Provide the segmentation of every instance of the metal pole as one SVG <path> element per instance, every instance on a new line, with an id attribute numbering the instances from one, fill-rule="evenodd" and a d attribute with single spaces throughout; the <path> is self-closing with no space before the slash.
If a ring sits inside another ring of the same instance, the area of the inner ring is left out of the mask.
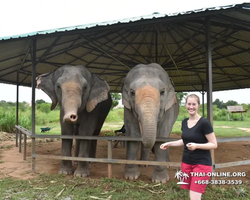
<path id="1" fill-rule="evenodd" d="M 204 90 L 204 84 L 202 84 L 202 115 L 204 118 L 205 114 L 205 108 L 204 101 L 204 97 L 205 91 L 204 93 L 205 88 Z"/>
<path id="2" fill-rule="evenodd" d="M 208 119 L 211 123 L 213 126 L 213 119 L 212 94 L 213 89 L 212 86 L 212 56 L 211 39 L 211 30 L 210 21 L 210 17 L 206 17 L 206 46 L 207 48 L 206 55 L 207 53 L 206 57 L 207 79 L 207 117 Z"/>
<path id="3" fill-rule="evenodd" d="M 211 37 L 211 23 L 209 15 L 207 18 L 206 16 L 206 51 L 207 55 L 206 57 L 207 79 L 207 117 L 211 124 L 213 125 L 213 115 L 212 96 L 212 90 L 213 92 L 212 83 L 212 56 Z M 214 150 L 211 150 L 212 163 L 213 167 L 213 172 L 214 170 L 214 165 L 215 159 L 214 154 Z"/>
<path id="4" fill-rule="evenodd" d="M 18 127 L 19 123 L 19 118 L 18 120 L 19 114 L 19 71 L 17 71 L 17 80 L 16 95 L 16 124 Z M 16 128 L 16 147 L 18 147 L 18 134 L 19 132 Z"/>
<path id="5" fill-rule="evenodd" d="M 32 103 L 31 101 L 32 105 L 32 136 L 35 135 L 35 95 L 36 77 L 36 39 L 33 39 L 32 52 Z M 36 157 L 35 150 L 35 137 L 32 137 L 32 171 L 35 172 L 35 161 Z"/>

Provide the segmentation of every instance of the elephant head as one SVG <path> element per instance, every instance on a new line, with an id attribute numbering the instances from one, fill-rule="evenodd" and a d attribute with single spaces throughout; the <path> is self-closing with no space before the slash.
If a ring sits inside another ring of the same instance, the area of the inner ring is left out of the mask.
<path id="1" fill-rule="evenodd" d="M 162 120 L 165 113 L 176 103 L 176 99 L 174 87 L 171 79 L 168 75 L 166 71 L 159 65 L 155 63 L 147 65 L 140 64 L 131 69 L 125 78 L 122 90 L 122 102 L 126 109 L 133 115 L 134 119 L 132 123 L 139 128 L 142 138 L 143 145 L 147 148 L 151 148 L 154 146 L 157 134 L 157 129 L 158 123 Z M 124 114 L 124 120 L 126 117 Z"/>
<path id="2" fill-rule="evenodd" d="M 106 82 L 101 80 L 97 77 L 89 72 L 86 67 L 82 66 L 73 66 L 65 65 L 52 72 L 38 76 L 36 79 L 37 84 L 37 88 L 41 89 L 50 97 L 52 101 L 51 110 L 53 110 L 56 106 L 58 102 L 62 111 L 63 115 L 61 115 L 63 122 L 70 122 L 75 123 L 78 118 L 78 112 L 83 110 L 86 108 L 87 112 L 91 112 L 95 108 L 97 104 L 109 98 L 108 97 L 109 87 Z"/>

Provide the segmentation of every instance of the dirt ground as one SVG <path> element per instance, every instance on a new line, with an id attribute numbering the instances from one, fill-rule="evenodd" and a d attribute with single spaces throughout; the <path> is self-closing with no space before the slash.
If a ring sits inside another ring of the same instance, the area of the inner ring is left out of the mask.
<path id="1" fill-rule="evenodd" d="M 23 160 L 23 153 L 19 153 L 19 147 L 16 147 L 15 142 L 14 135 L 6 134 L 4 139 L 2 133 L 2 140 L 0 136 L 0 178 L 9 177 L 27 179 L 35 178 L 40 174 L 57 174 L 60 164 L 59 160 L 36 158 L 36 173 L 32 173 L 31 166 L 31 148 L 30 141 L 28 141 L 27 154 L 26 160 Z M 219 143 L 218 147 L 215 151 L 215 162 L 216 164 L 250 159 L 250 141 L 245 141 L 243 142 L 235 142 Z M 61 140 L 52 141 L 49 139 L 45 140 L 37 140 L 36 150 L 38 154 L 60 155 Z M 108 166 L 104 163 L 90 163 L 90 178 L 96 179 L 108 176 Z M 250 165 L 242 165 L 240 166 L 223 168 L 221 169 L 216 169 L 216 172 L 244 172 L 248 175 L 245 177 L 236 177 L 233 179 L 242 180 L 248 184 L 250 183 Z M 140 167 L 141 175 L 138 179 L 149 183 L 152 179 L 150 179 L 153 169 L 152 165 L 148 167 Z M 107 141 L 98 141 L 97 153 L 96 158 L 107 158 Z M 170 150 L 170 159 L 174 162 L 181 162 L 182 148 L 180 147 L 172 147 Z M 117 179 L 123 179 L 124 164 L 114 164 L 112 167 L 113 177 Z M 126 150 L 119 144 L 117 148 L 113 148 L 113 159 L 126 159 Z M 177 181 L 174 177 L 176 172 L 179 168 L 168 168 L 170 180 Z M 154 156 L 152 152 L 149 159 L 153 160 Z M 170 137 L 179 138 L 175 134 Z"/>

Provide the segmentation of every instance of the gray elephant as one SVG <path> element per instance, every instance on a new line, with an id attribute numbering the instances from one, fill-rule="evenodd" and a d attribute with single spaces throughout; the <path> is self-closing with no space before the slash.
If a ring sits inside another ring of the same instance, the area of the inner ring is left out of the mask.
<path id="1" fill-rule="evenodd" d="M 50 73 L 44 74 L 37 77 L 37 88 L 42 89 L 52 100 L 51 110 L 53 110 L 59 102 L 60 108 L 60 113 L 61 135 L 69 135 L 78 134 L 84 136 L 95 136 L 99 134 L 107 115 L 111 107 L 112 102 L 107 83 L 89 72 L 87 68 L 83 66 L 75 66 L 65 65 Z M 89 175 L 89 169 L 88 162 L 78 162 L 77 170 L 73 171 L 72 161 L 62 160 L 60 166 L 59 173 L 64 174 L 70 174 L 74 173 L 75 176 L 85 177 Z M 76 148 L 77 149 L 76 156 L 81 157 L 95 157 L 97 140 L 78 140 Z M 62 139 L 62 156 L 71 156 L 72 146 L 72 139 Z"/>
<path id="2" fill-rule="evenodd" d="M 140 64 L 131 69 L 125 78 L 122 90 L 122 102 L 124 106 L 124 122 L 126 129 L 126 136 L 135 137 L 142 137 L 142 141 L 141 160 L 148 160 L 150 150 L 153 149 L 155 156 L 155 161 L 169 161 L 169 152 L 160 149 L 160 142 L 155 142 L 157 137 L 163 137 L 168 138 L 179 112 L 179 105 L 176 98 L 175 91 L 172 81 L 165 70 L 160 65 L 155 63 L 152 63 L 147 65 Z M 152 176 L 152 181 L 164 183 L 170 179 L 167 173 L 167 167 L 161 166 L 155 166 Z M 139 150 L 140 142 L 127 142 L 127 160 L 137 160 L 137 155 Z M 125 166 L 124 177 L 131 180 L 139 178 L 140 172 L 137 165 L 126 164 Z"/>

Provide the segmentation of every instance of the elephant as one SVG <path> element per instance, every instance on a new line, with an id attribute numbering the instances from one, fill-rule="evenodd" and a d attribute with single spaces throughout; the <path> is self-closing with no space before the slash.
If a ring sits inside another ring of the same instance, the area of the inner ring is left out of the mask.
<path id="1" fill-rule="evenodd" d="M 132 68 L 125 77 L 122 88 L 122 103 L 124 106 L 124 122 L 126 129 L 126 136 L 133 137 L 141 137 L 142 142 L 136 142 L 128 141 L 127 144 L 127 160 L 137 160 L 137 155 L 139 151 L 140 143 L 142 143 L 141 154 L 141 160 L 148 160 L 150 151 L 152 149 L 155 156 L 155 161 L 159 161 L 164 162 L 169 161 L 169 152 L 160 149 L 160 143 L 155 141 L 157 137 L 168 138 L 179 113 L 179 104 L 177 100 L 173 83 L 167 72 L 157 63 L 152 63 L 147 65 L 139 64 Z M 166 166 L 154 166 L 152 177 L 151 176 L 152 182 L 161 183 L 166 183 L 169 179 Z M 131 180 L 137 179 L 140 175 L 138 165 L 130 164 L 125 164 L 124 177 Z"/>
<path id="2" fill-rule="evenodd" d="M 58 103 L 60 107 L 60 115 L 61 135 L 68 135 L 95 136 L 99 135 L 100 131 L 107 116 L 110 110 L 112 103 L 110 92 L 110 89 L 107 83 L 92 73 L 84 66 L 79 65 L 75 66 L 65 65 L 52 72 L 40 75 L 36 79 L 37 88 L 41 89 L 52 99 L 51 110 L 53 110 Z M 74 176 L 85 177 L 90 175 L 88 162 L 79 161 L 76 170 L 74 171 L 71 161 L 67 160 L 62 160 L 60 165 L 59 174 L 71 174 L 74 172 Z M 76 157 L 95 157 L 97 142 L 96 140 L 76 140 Z M 61 156 L 71 156 L 73 139 L 62 139 L 62 143 Z"/>

